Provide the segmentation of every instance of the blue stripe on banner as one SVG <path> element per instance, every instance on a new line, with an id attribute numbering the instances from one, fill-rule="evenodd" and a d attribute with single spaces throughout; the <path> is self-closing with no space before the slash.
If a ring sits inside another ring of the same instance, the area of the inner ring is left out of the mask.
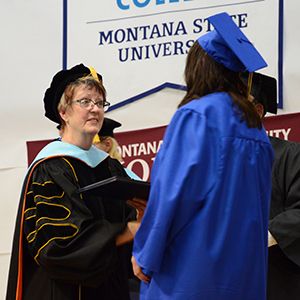
<path id="1" fill-rule="evenodd" d="M 278 97 L 279 99 L 277 107 L 281 109 L 283 108 L 283 41 L 284 13 L 284 0 L 279 0 L 279 18 L 278 47 Z"/>
<path id="2" fill-rule="evenodd" d="M 63 3 L 63 67 L 62 65 L 63 70 L 66 70 L 67 68 L 67 0 L 64 0 Z"/>
<path id="3" fill-rule="evenodd" d="M 128 104 L 132 103 L 145 97 L 155 93 L 161 90 L 166 88 L 170 88 L 180 90 L 186 91 L 186 86 L 181 85 L 167 82 L 163 84 L 152 89 L 135 96 L 123 101 L 111 106 L 107 111 L 107 112 L 112 111 L 116 109 L 124 106 Z"/>

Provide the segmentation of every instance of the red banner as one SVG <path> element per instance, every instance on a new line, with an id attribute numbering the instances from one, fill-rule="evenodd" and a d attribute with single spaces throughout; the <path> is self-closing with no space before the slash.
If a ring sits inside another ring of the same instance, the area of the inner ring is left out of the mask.
<path id="1" fill-rule="evenodd" d="M 275 116 L 265 117 L 265 120 L 264 125 L 268 135 L 271 136 L 275 137 L 296 142 L 300 142 L 300 113 L 295 113 L 291 114 L 281 115 Z"/>
<path id="2" fill-rule="evenodd" d="M 162 143 L 163 137 L 166 127 L 167 126 L 159 127 L 141 130 L 132 131 L 128 132 L 116 133 L 115 137 L 119 144 L 119 148 L 122 158 L 124 161 L 124 166 L 131 170 L 139 176 L 145 181 L 150 181 L 150 174 L 153 162 L 158 151 Z"/>
<path id="3" fill-rule="evenodd" d="M 156 155 L 162 143 L 163 137 L 166 127 L 166 126 L 140 130 L 117 133 L 114 135 L 119 144 L 119 150 L 122 156 L 123 161 L 123 165 L 134 172 L 145 181 L 149 181 L 152 165 Z M 264 125 L 268 135 L 296 142 L 300 142 L 300 113 L 293 113 L 295 114 L 290 114 L 266 117 Z M 28 164 L 29 166 L 37 154 L 43 147 L 52 140 L 43 140 L 41 141 L 35 141 L 27 142 L 28 160 Z"/>

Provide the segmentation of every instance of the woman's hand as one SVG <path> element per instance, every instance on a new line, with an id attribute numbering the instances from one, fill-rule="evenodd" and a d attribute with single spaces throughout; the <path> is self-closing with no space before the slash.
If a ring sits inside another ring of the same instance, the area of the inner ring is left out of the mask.
<path id="1" fill-rule="evenodd" d="M 130 205 L 135 208 L 136 208 L 137 212 L 137 219 L 133 221 L 128 222 L 127 225 L 126 229 L 120 234 L 116 237 L 116 245 L 119 246 L 132 241 L 141 223 L 142 218 L 144 214 L 145 208 L 146 210 L 147 201 L 139 198 L 134 198 L 131 200 L 127 200 L 126 203 Z"/>
<path id="2" fill-rule="evenodd" d="M 146 275 L 142 272 L 142 268 L 136 263 L 134 256 L 133 255 L 131 260 L 134 274 L 134 275 L 144 282 L 149 284 L 151 279 L 151 278 Z"/>
<path id="3" fill-rule="evenodd" d="M 136 208 L 137 212 L 137 221 L 141 221 L 145 211 L 147 203 L 147 201 L 143 199 L 134 197 L 136 198 L 130 199 L 132 200 L 127 200 L 126 203 L 135 208 Z"/>

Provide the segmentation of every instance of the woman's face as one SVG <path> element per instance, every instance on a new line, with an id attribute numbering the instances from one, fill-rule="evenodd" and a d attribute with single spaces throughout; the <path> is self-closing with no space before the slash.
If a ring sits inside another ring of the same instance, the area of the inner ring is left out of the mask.
<path id="1" fill-rule="evenodd" d="M 61 113 L 62 118 L 65 120 L 68 131 L 73 135 L 90 135 L 95 136 L 99 131 L 102 126 L 104 115 L 104 109 L 100 108 L 95 105 L 90 109 L 86 110 L 81 107 L 79 102 L 74 102 L 66 107 L 65 112 Z M 80 100 L 84 98 L 87 99 L 91 99 L 95 104 L 99 101 L 103 101 L 103 96 L 99 94 L 95 88 L 86 87 L 82 85 L 75 90 L 74 95 L 72 101 Z"/>

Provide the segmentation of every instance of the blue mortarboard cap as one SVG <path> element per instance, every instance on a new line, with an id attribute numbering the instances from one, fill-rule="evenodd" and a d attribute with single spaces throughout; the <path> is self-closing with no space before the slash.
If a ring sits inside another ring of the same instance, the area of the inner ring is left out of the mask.
<path id="1" fill-rule="evenodd" d="M 216 29 L 198 38 L 198 41 L 201 46 L 209 55 L 213 59 L 225 67 L 237 73 L 244 72 L 247 70 L 251 73 L 267 66 L 266 62 L 248 39 L 232 20 L 228 14 L 224 12 L 224 13 L 217 14 L 210 17 L 208 19 Z"/>

